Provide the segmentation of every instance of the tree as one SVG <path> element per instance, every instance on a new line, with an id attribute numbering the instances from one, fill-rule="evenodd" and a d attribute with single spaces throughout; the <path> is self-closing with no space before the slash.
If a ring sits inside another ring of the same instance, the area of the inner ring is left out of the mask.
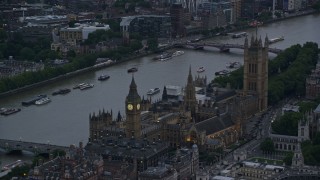
<path id="1" fill-rule="evenodd" d="M 316 3 L 311 7 L 314 9 L 318 11 L 320 11 L 320 1 L 318 0 L 317 3 Z"/>
<path id="2" fill-rule="evenodd" d="M 135 51 L 136 50 L 138 50 L 142 48 L 143 47 L 141 43 L 141 41 L 136 40 L 132 40 L 130 43 L 130 48 Z"/>
<path id="3" fill-rule="evenodd" d="M 272 140 L 270 139 L 272 138 L 266 138 L 262 143 L 261 141 L 260 148 L 264 153 L 270 153 L 274 152 L 274 144 Z"/>
<path id="4" fill-rule="evenodd" d="M 278 119 L 275 120 L 272 124 L 272 131 L 277 134 L 284 135 L 297 136 L 298 134 L 298 123 L 302 118 L 303 117 L 301 113 L 293 112 L 288 112 Z"/>
<path id="5" fill-rule="evenodd" d="M 315 145 L 320 145 L 320 132 L 317 132 L 316 135 L 312 140 L 312 144 Z"/>
<path id="6" fill-rule="evenodd" d="M 280 12 L 276 11 L 278 12 L 275 12 L 275 16 L 278 18 L 282 18 L 280 17 L 282 16 Z"/>
<path id="7" fill-rule="evenodd" d="M 72 28 L 72 27 L 76 27 L 75 26 L 76 21 L 73 20 L 68 22 L 68 26 Z"/>
<path id="8" fill-rule="evenodd" d="M 0 29 L 0 42 L 2 43 L 6 41 L 8 36 L 7 35 L 6 31 L 4 29 Z"/>
<path id="9" fill-rule="evenodd" d="M 19 55 L 20 53 L 20 58 L 23 59 L 25 59 L 29 61 L 34 60 L 35 56 L 35 53 L 31 48 L 27 47 L 23 47 L 25 48 L 21 49 Z"/>
<path id="10" fill-rule="evenodd" d="M 58 156 L 65 156 L 66 154 L 67 153 L 63 150 L 57 149 L 55 150 L 54 150 L 52 154 L 53 154 L 53 158 L 57 157 Z"/>
<path id="11" fill-rule="evenodd" d="M 288 152 L 284 158 L 283 160 L 284 162 L 287 166 L 291 166 L 292 162 L 292 160 L 294 153 L 292 152 Z"/>
<path id="12" fill-rule="evenodd" d="M 67 53 L 67 57 L 70 58 L 72 58 L 76 56 L 76 52 L 73 50 L 69 50 Z"/>
<path id="13" fill-rule="evenodd" d="M 299 107 L 299 112 L 304 113 L 308 111 L 310 111 L 316 108 L 318 104 L 314 102 L 308 101 L 302 101 L 298 103 Z"/>
<path id="14" fill-rule="evenodd" d="M 148 49 L 152 51 L 156 51 L 158 48 L 158 40 L 155 38 L 151 38 L 147 40 Z"/>

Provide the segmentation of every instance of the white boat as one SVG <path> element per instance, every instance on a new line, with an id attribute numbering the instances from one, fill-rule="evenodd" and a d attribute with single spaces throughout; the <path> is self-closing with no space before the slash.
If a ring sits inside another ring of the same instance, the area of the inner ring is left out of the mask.
<path id="1" fill-rule="evenodd" d="M 79 90 L 84 90 L 89 88 L 93 88 L 95 86 L 92 84 L 85 84 L 79 87 L 81 89 Z"/>
<path id="2" fill-rule="evenodd" d="M 221 71 L 215 72 L 216 77 L 217 76 L 221 75 L 224 76 L 222 75 L 227 75 L 231 72 L 227 70 L 223 70 Z"/>
<path id="3" fill-rule="evenodd" d="M 44 97 L 46 98 L 41 98 L 41 99 L 36 101 L 35 104 L 37 105 L 41 105 L 46 104 L 52 101 L 51 100 L 49 97 Z"/>
<path id="4" fill-rule="evenodd" d="M 152 95 L 156 94 L 160 92 L 160 89 L 159 88 L 156 88 L 148 90 L 147 95 Z"/>
<path id="5" fill-rule="evenodd" d="M 197 71 L 199 73 L 206 71 L 205 70 L 205 68 L 203 67 L 199 67 Z"/>
<path id="6" fill-rule="evenodd" d="M 1 114 L 7 111 L 9 109 L 5 108 L 0 108 L 0 114 Z"/>
<path id="7" fill-rule="evenodd" d="M 280 37 L 269 39 L 269 44 L 270 44 L 284 40 L 284 37 L 282 36 Z"/>
<path id="8" fill-rule="evenodd" d="M 163 52 L 163 53 L 159 55 L 154 58 L 156 60 L 165 61 L 171 59 L 173 57 L 173 53 L 169 52 Z"/>
<path id="9" fill-rule="evenodd" d="M 78 89 L 82 86 L 86 84 L 87 83 L 81 83 L 79 84 L 74 86 L 73 89 Z"/>
<path id="10" fill-rule="evenodd" d="M 173 57 L 179 56 L 184 54 L 184 51 L 177 51 L 173 53 L 172 56 Z"/>
<path id="11" fill-rule="evenodd" d="M 247 35 L 247 33 L 245 32 L 241 32 L 239 33 L 235 33 L 231 36 L 234 38 L 246 37 Z"/>
<path id="12" fill-rule="evenodd" d="M 236 69 L 240 68 L 242 64 L 239 62 L 228 62 L 230 63 L 226 63 L 226 68 L 232 69 Z"/>

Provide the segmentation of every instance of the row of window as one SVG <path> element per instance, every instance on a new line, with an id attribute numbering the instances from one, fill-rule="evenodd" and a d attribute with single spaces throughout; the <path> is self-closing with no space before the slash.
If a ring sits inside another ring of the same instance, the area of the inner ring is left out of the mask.
<path id="1" fill-rule="evenodd" d="M 257 72 L 257 64 L 253 64 L 249 63 L 249 74 L 256 74 Z"/>
<path id="2" fill-rule="evenodd" d="M 257 83 L 255 82 L 249 82 L 249 90 L 256 91 L 257 89 Z"/>
<path id="3" fill-rule="evenodd" d="M 295 145 L 292 145 L 288 144 L 290 145 L 284 144 L 280 144 L 276 143 L 275 146 L 276 149 L 285 150 L 295 150 Z"/>

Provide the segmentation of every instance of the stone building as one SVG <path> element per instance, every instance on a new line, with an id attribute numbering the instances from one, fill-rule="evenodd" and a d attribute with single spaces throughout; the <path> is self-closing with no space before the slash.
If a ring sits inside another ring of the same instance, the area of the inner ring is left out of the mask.
<path id="1" fill-rule="evenodd" d="M 137 16 L 132 16 L 122 17 L 120 24 L 121 31 L 123 32 L 123 36 L 126 40 L 127 41 L 131 38 L 128 36 L 132 33 L 136 33 L 142 36 L 147 37 L 168 38 L 170 37 L 171 31 L 171 20 L 170 16 L 162 15 L 135 15 Z"/>
<path id="2" fill-rule="evenodd" d="M 304 166 L 304 159 L 300 145 L 300 143 L 297 143 L 297 147 L 294 151 L 294 154 L 292 158 L 292 167 L 294 167 L 298 168 Z"/>
<path id="3" fill-rule="evenodd" d="M 261 163 L 251 162 L 247 161 L 243 161 L 234 168 L 237 170 L 234 170 L 234 176 L 238 179 L 258 180 L 265 179 L 275 179 L 280 173 L 284 171 L 285 168 L 281 166 L 272 165 Z"/>
<path id="4" fill-rule="evenodd" d="M 309 99 L 316 99 L 320 94 L 320 64 L 318 63 L 316 67 L 306 79 L 306 98 Z"/>
<path id="5" fill-rule="evenodd" d="M 150 141 L 145 138 L 138 139 L 134 138 L 134 133 L 131 138 L 126 138 L 121 136 L 115 137 L 110 135 L 105 137 L 103 137 L 96 141 L 89 142 L 85 148 L 88 154 L 101 154 L 104 160 L 105 166 L 105 170 L 109 172 L 113 178 L 117 176 L 124 178 L 125 177 L 129 179 L 136 179 L 138 172 L 145 171 L 148 167 L 152 167 L 157 166 L 159 162 L 167 156 L 169 147 L 167 143 L 160 139 L 154 139 L 154 141 Z M 125 176 L 120 176 L 121 174 Z"/>
<path id="6" fill-rule="evenodd" d="M 194 144 L 191 149 L 185 148 L 177 149 L 175 154 L 171 156 L 169 156 L 161 163 L 158 166 L 154 167 L 149 167 L 146 171 L 139 173 L 139 175 L 138 179 L 141 180 L 155 180 L 159 179 L 164 180 L 170 180 L 187 179 L 195 177 L 199 169 L 199 153 L 198 148 L 196 144 Z"/>
<path id="7" fill-rule="evenodd" d="M 182 147 L 192 147 L 193 143 L 198 146 L 200 151 L 213 150 L 220 147 L 224 148 L 229 146 L 238 141 L 239 137 L 243 136 L 244 127 L 243 125 L 249 117 L 260 111 L 265 110 L 267 106 L 267 81 L 268 71 L 266 70 L 268 57 L 266 52 L 268 47 L 267 39 L 264 47 L 262 47 L 262 41 L 252 38 L 250 48 L 247 38 L 245 44 L 244 87 L 243 91 L 224 88 L 206 84 L 206 77 L 197 77 L 193 80 L 190 66 L 186 87 L 184 88 L 172 88 L 172 86 L 165 86 L 163 90 L 162 100 L 157 100 L 152 103 L 152 99 L 146 99 L 138 94 L 137 87 L 133 76 L 125 102 L 126 114 L 124 119 L 119 112 L 115 119 L 112 111 L 105 112 L 104 110 L 89 115 L 90 123 L 90 133 L 89 142 L 87 146 L 87 151 L 96 154 L 102 154 L 104 158 L 106 167 L 112 176 L 117 176 L 123 178 L 134 176 L 138 177 L 140 172 L 142 178 L 143 177 L 147 179 L 152 177 L 160 179 L 166 177 L 175 178 L 177 174 L 181 174 L 190 173 L 194 176 L 196 172 L 192 170 L 192 166 L 186 165 L 176 162 L 171 162 L 175 170 L 170 169 L 158 168 L 159 172 L 155 177 L 147 172 L 161 162 L 162 158 L 166 159 L 168 149 L 172 148 L 179 149 Z M 147 152 L 152 145 L 156 151 Z M 148 170 L 145 174 L 141 172 Z M 114 164 L 118 169 L 113 166 Z"/>
<path id="8" fill-rule="evenodd" d="M 261 37 L 259 40 L 252 36 L 250 46 L 249 46 L 247 37 L 245 40 L 244 49 L 244 73 L 243 92 L 244 96 L 253 95 L 258 96 L 258 110 L 261 111 L 266 110 L 268 106 L 268 51 L 269 41 L 267 37 L 265 39 L 264 45 L 263 47 Z"/>
<path id="9" fill-rule="evenodd" d="M 298 135 L 296 136 L 283 135 L 275 134 L 270 134 L 270 137 L 274 143 L 275 150 L 286 151 L 293 151 L 297 150 L 297 143 L 298 145 L 302 142 L 308 140 L 310 140 L 310 123 L 312 120 L 312 114 L 309 112 L 307 112 L 304 116 L 298 123 Z"/>
<path id="10" fill-rule="evenodd" d="M 203 144 L 205 136 L 204 132 L 197 130 L 191 116 L 191 112 L 189 111 L 189 107 L 197 107 L 195 100 L 190 100 L 190 97 L 194 98 L 191 94 L 186 98 L 186 102 L 191 102 L 186 105 L 182 103 L 160 102 L 156 102 L 152 106 L 150 100 L 141 99 L 141 98 L 137 92 L 137 87 L 133 77 L 132 79 L 129 92 L 125 103 L 126 109 L 126 117 L 125 121 L 120 120 L 118 121 L 113 121 L 113 116 L 112 112 L 100 111 L 97 115 L 93 114 L 89 116 L 90 120 L 90 134 L 89 141 L 96 141 L 107 135 L 116 136 L 122 135 L 121 136 L 129 138 L 134 134 L 134 138 L 139 139 L 144 137 L 151 141 L 155 139 L 164 139 L 172 147 L 177 147 L 196 142 Z M 142 108 L 144 110 L 150 110 L 142 112 Z"/>
<path id="11" fill-rule="evenodd" d="M 36 166 L 29 172 L 28 179 L 41 179 L 39 180 L 48 179 L 59 179 L 63 180 L 72 179 L 78 179 L 89 180 L 100 179 L 103 177 L 104 167 L 104 163 L 102 157 L 97 155 L 90 155 L 86 154 L 83 148 L 81 142 L 79 147 L 70 146 L 69 151 L 67 151 L 65 156 L 59 156 L 44 163 L 39 161 Z"/>

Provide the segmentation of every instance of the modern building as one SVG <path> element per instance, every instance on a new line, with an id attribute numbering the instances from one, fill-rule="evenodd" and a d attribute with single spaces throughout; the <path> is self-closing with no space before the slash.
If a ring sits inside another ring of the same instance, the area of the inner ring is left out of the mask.
<path id="1" fill-rule="evenodd" d="M 151 37 L 160 38 L 169 38 L 171 34 L 171 20 L 170 16 L 162 15 L 138 15 L 136 16 L 132 16 L 122 17 L 122 19 L 120 23 L 120 27 L 123 33 L 123 37 L 126 38 L 130 38 L 130 34 L 135 33 L 136 33 L 144 37 L 146 37 L 153 38 Z"/>

